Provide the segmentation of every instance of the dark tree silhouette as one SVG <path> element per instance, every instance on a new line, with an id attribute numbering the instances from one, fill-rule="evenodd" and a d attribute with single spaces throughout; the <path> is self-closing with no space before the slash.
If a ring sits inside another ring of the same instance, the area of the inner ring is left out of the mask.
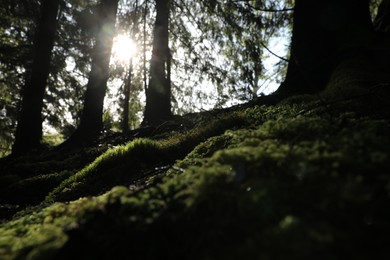
<path id="1" fill-rule="evenodd" d="M 30 78 L 28 78 L 22 92 L 22 98 L 21 109 L 19 113 L 17 126 L 15 136 L 15 141 L 12 150 L 13 154 L 18 154 L 26 152 L 34 148 L 39 147 L 42 136 L 42 115 L 43 99 L 47 81 L 50 71 L 51 52 L 53 48 L 57 24 L 57 17 L 60 0 L 44 0 L 41 6 L 41 16 L 37 33 L 34 42 L 33 61 Z"/>
<path id="2" fill-rule="evenodd" d="M 372 24 L 369 9 L 369 0 L 330 0 L 326 1 L 296 0 L 294 10 L 293 27 L 291 49 L 291 55 L 286 77 L 278 92 L 287 94 L 310 93 L 316 92 L 324 88 L 335 66 L 340 60 L 349 55 L 352 55 L 363 47 L 369 45 L 373 35 Z"/>
<path id="3" fill-rule="evenodd" d="M 387 33 L 387 35 L 390 31 L 390 0 L 383 0 L 380 5 L 379 7 L 377 16 L 375 18 L 374 25 L 376 30 L 383 33 Z"/>
<path id="4" fill-rule="evenodd" d="M 99 134 L 103 126 L 103 118 L 102 120 L 104 99 L 107 87 L 107 81 L 109 77 L 109 65 L 115 27 L 116 15 L 118 7 L 118 0 L 102 0 L 99 6 L 97 15 L 99 26 L 99 31 L 96 37 L 96 42 L 92 54 L 92 63 L 85 95 L 84 106 L 80 120 L 80 124 L 74 134 L 68 139 L 64 145 L 78 146 L 91 140 Z"/>
<path id="5" fill-rule="evenodd" d="M 172 117 L 171 110 L 171 93 L 170 70 L 170 53 L 168 44 L 169 28 L 169 0 L 156 0 L 156 18 L 154 30 L 153 46 L 152 57 L 150 67 L 150 81 L 146 93 L 146 104 L 144 116 L 144 123 L 149 124 L 157 124 Z"/>

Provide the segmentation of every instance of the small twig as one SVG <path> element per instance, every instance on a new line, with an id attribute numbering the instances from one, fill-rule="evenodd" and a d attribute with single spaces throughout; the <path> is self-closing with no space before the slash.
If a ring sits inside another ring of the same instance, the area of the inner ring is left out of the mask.
<path id="1" fill-rule="evenodd" d="M 289 62 L 289 59 L 287 59 L 276 54 L 268 48 L 268 46 L 262 42 L 260 42 L 260 45 L 264 47 L 269 53 L 278 58 L 286 62 Z"/>
<path id="2" fill-rule="evenodd" d="M 278 9 L 264 9 L 260 8 L 252 7 L 254 10 L 264 12 L 287 12 L 294 11 L 294 8 L 290 8 Z"/>

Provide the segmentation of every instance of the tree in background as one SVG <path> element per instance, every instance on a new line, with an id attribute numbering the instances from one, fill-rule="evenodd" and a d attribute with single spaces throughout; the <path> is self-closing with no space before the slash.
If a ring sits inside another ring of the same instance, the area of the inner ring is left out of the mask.
<path id="1" fill-rule="evenodd" d="M 130 50 L 131 55 L 129 55 L 129 59 L 125 65 L 125 73 L 123 87 L 123 100 L 122 104 L 121 104 L 123 108 L 121 120 L 121 128 L 122 132 L 127 132 L 130 130 L 130 101 L 132 92 L 135 92 L 133 77 L 133 57 L 134 53 Z M 138 0 L 135 0 L 134 4 L 134 8 L 129 14 L 126 18 L 125 24 L 128 23 L 126 27 L 130 37 L 133 42 L 135 39 L 135 35 L 139 34 L 138 19 L 140 15 L 139 10 L 139 4 Z M 130 48 L 135 46 L 126 46 Z M 133 117 L 135 115 L 131 115 Z"/>
<path id="2" fill-rule="evenodd" d="M 130 128 L 129 127 L 129 121 L 130 99 L 132 83 L 133 66 L 132 62 L 132 58 L 130 58 L 129 64 L 129 68 L 125 79 L 124 88 L 123 108 L 122 122 L 121 123 L 122 128 L 122 132 L 128 132 Z"/>
<path id="3" fill-rule="evenodd" d="M 42 115 L 43 99 L 47 81 L 50 71 L 50 67 L 51 55 L 54 43 L 55 34 L 57 25 L 57 17 L 59 6 L 59 0 L 46 0 L 42 2 L 41 9 L 41 18 L 40 18 L 38 31 L 34 43 L 34 51 L 32 68 L 31 72 L 31 76 L 27 81 L 23 89 L 22 97 L 22 103 L 15 135 L 15 142 L 13 146 L 13 153 L 18 154 L 26 152 L 40 145 L 42 134 Z"/>
<path id="4" fill-rule="evenodd" d="M 92 139 L 98 135 L 102 129 L 103 125 L 103 107 L 104 99 L 107 87 L 107 81 L 109 77 L 109 66 L 112 46 L 115 28 L 116 15 L 118 6 L 118 0 L 102 0 L 99 6 L 96 18 L 99 30 L 96 36 L 96 40 L 92 55 L 92 62 L 86 91 L 84 101 L 84 106 L 80 120 L 80 123 L 75 133 L 66 141 L 67 145 L 79 145 L 87 141 Z"/>
<path id="5" fill-rule="evenodd" d="M 67 0 L 61 2 L 61 9 L 59 15 L 57 34 L 51 65 L 52 69 L 48 81 L 48 85 L 44 100 L 44 107 L 43 111 L 44 125 L 49 126 L 57 131 L 67 139 L 74 132 L 80 120 L 80 116 L 83 106 L 83 98 L 85 91 L 91 64 L 91 56 L 94 40 L 97 33 L 97 23 L 94 22 L 93 18 L 97 5 L 94 1 L 85 1 Z"/>
<path id="6" fill-rule="evenodd" d="M 38 1 L 22 1 L 4 0 L 0 6 L 0 99 L 0 156 L 9 154 L 14 140 L 14 133 L 16 124 L 21 91 L 22 87 L 25 85 L 26 71 L 31 70 L 34 33 L 36 30 L 36 22 L 39 18 L 39 5 Z"/>
<path id="7" fill-rule="evenodd" d="M 156 17 L 153 35 L 153 46 L 152 57 L 150 63 L 150 78 L 149 85 L 146 91 L 146 102 L 144 116 L 144 123 L 154 125 L 162 122 L 165 120 L 170 119 L 172 115 L 171 108 L 171 82 L 170 78 L 171 70 L 171 58 L 168 44 L 169 42 L 169 16 L 170 0 L 156 0 Z"/>

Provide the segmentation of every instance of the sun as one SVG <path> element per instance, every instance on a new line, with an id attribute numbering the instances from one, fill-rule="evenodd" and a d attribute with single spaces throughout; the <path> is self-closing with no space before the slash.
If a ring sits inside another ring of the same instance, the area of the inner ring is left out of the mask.
<path id="1" fill-rule="evenodd" d="M 134 42 L 128 35 L 120 34 L 115 37 L 113 41 L 112 54 L 115 63 L 128 64 L 131 58 L 135 55 L 136 51 L 136 45 Z"/>

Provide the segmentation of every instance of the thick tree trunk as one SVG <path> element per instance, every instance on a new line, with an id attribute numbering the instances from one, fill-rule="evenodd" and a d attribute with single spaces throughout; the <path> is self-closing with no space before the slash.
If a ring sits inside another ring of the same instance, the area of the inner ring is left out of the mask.
<path id="1" fill-rule="evenodd" d="M 57 17 L 59 6 L 59 0 L 44 0 L 41 5 L 41 17 L 39 21 L 38 33 L 35 38 L 34 45 L 34 53 L 31 74 L 31 78 L 28 79 L 23 89 L 21 108 L 15 135 L 15 141 L 13 147 L 13 154 L 21 154 L 39 146 L 42 136 L 42 116 L 43 100 L 48 77 L 50 72 L 50 67 L 51 55 L 54 44 L 57 24 Z"/>
<path id="2" fill-rule="evenodd" d="M 378 11 L 377 15 L 375 18 L 374 22 L 374 26 L 376 31 L 388 34 L 390 33 L 390 0 L 383 0 L 380 5 Z"/>
<path id="3" fill-rule="evenodd" d="M 169 33 L 168 29 L 169 19 L 169 0 L 156 0 L 156 12 L 157 12 L 154 30 L 153 48 L 152 57 L 150 68 L 150 79 L 149 86 L 146 93 L 146 104 L 144 116 L 144 124 L 158 124 L 168 119 L 172 116 L 171 111 L 171 98 L 170 75 L 170 55 L 168 43 L 169 43 L 168 39 Z"/>
<path id="4" fill-rule="evenodd" d="M 324 0 L 320 1 L 306 0 L 296 0 L 295 5 L 290 60 L 285 81 L 278 90 L 279 93 L 289 94 L 310 93 L 317 92 L 321 90 L 325 87 L 336 64 L 345 57 L 369 45 L 372 35 L 372 25 L 369 10 L 369 0 Z"/>
<path id="5" fill-rule="evenodd" d="M 81 145 L 95 138 L 101 132 L 103 125 L 103 119 L 102 121 L 104 99 L 107 86 L 107 81 L 109 77 L 109 65 L 115 27 L 116 16 L 118 5 L 118 0 L 102 0 L 99 7 L 98 15 L 100 22 L 99 27 L 99 32 L 96 38 L 96 42 L 93 51 L 91 68 L 84 100 L 84 106 L 80 120 L 80 124 L 75 132 L 65 144 L 66 145 Z"/>

